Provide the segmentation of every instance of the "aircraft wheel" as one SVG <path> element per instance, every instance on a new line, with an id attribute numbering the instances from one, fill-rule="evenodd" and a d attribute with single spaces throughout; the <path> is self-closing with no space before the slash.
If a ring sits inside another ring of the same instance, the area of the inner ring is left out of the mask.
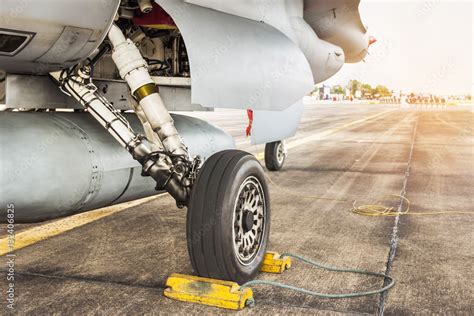
<path id="1" fill-rule="evenodd" d="M 265 162 L 266 168 L 270 171 L 277 171 L 281 170 L 284 164 L 287 154 L 283 141 L 275 141 L 277 142 L 267 143 L 265 147 Z"/>
<path id="2" fill-rule="evenodd" d="M 251 154 L 238 150 L 227 150 L 215 154 L 206 161 L 201 169 L 195 182 L 188 206 L 187 225 L 187 238 L 188 250 L 193 268 L 198 275 L 205 277 L 234 281 L 241 284 L 253 279 L 257 274 L 262 263 L 268 242 L 270 226 L 270 205 L 268 188 L 266 183 L 263 169 L 258 161 Z"/>

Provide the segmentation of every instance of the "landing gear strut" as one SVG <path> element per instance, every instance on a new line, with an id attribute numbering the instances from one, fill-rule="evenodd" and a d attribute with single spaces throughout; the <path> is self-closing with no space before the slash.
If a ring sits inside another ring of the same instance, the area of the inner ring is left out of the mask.
<path id="1" fill-rule="evenodd" d="M 58 84 L 63 92 L 73 97 L 82 104 L 101 125 L 143 166 L 142 175 L 152 177 L 157 183 L 156 190 L 165 190 L 174 197 L 179 207 L 183 207 L 187 205 L 196 169 L 199 163 L 199 158 L 191 161 L 186 147 L 176 129 L 174 123 L 159 94 L 154 83 L 147 70 L 147 64 L 132 41 L 126 39 L 121 30 L 113 24 L 108 36 L 113 48 L 112 57 L 122 77 L 128 84 L 132 94 L 137 101 L 134 110 L 145 128 L 146 136 L 136 134 L 131 128 L 129 123 L 98 90 L 92 81 L 93 65 L 88 64 L 49 74 Z"/>

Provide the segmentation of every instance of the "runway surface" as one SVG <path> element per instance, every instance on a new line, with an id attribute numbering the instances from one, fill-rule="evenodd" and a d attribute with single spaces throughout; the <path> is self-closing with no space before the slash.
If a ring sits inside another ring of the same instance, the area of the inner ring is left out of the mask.
<path id="1" fill-rule="evenodd" d="M 419 313 L 474 314 L 474 215 L 456 214 L 450 212 L 474 212 L 474 115 L 471 107 L 457 107 L 444 110 L 409 110 L 387 105 L 314 105 L 308 104 L 297 135 L 286 143 L 291 147 L 284 170 L 271 174 L 272 224 L 269 249 L 279 252 L 294 252 L 327 264 L 384 272 L 388 270 L 398 283 L 387 295 L 335 300 L 313 298 L 297 293 L 260 286 L 254 288 L 256 307 L 241 312 L 248 313 L 375 314 L 383 311 L 386 315 Z M 164 195 L 141 204 L 130 207 L 16 251 L 15 270 L 16 312 L 22 314 L 131 314 L 154 313 L 221 313 L 225 310 L 169 300 L 162 295 L 166 277 L 172 273 L 192 274 L 186 248 L 185 229 L 186 211 L 177 209 L 171 197 Z M 321 292 L 338 293 L 377 288 L 383 284 L 379 279 L 355 275 L 321 271 L 296 263 L 290 271 L 282 275 L 260 275 L 259 278 L 284 282 Z M 251 146 L 243 135 L 247 122 L 245 111 L 222 110 L 212 113 L 193 113 L 219 126 L 235 136 L 238 147 L 259 155 L 263 150 L 263 146 Z M 411 201 L 411 212 L 448 212 L 438 215 L 407 215 L 399 217 L 365 217 L 348 212 L 354 199 L 359 204 L 380 203 L 397 208 L 401 199 L 388 196 L 401 193 Z M 7 258 L 3 256 L 2 272 L 5 276 Z M 6 277 L 1 277 L 0 288 L 6 289 Z M 25 225 L 18 228 L 25 232 L 36 225 Z M 7 304 L 2 297 L 2 309 Z M 1 225 L 3 237 L 5 225 Z"/>

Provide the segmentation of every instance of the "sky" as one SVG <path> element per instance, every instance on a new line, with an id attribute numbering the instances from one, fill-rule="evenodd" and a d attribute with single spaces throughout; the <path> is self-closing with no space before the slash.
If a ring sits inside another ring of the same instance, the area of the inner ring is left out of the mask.
<path id="1" fill-rule="evenodd" d="M 345 85 L 351 78 L 373 85 L 382 84 L 395 91 L 431 93 L 440 95 L 457 94 L 473 94 L 474 71 L 473 64 L 473 21 L 474 1 L 423 0 L 415 1 L 361 0 L 360 11 L 363 23 L 368 27 L 368 32 L 378 40 L 369 50 L 370 54 L 365 61 L 357 64 L 345 64 L 338 74 L 328 80 L 323 84 L 334 85 L 340 84 Z"/>

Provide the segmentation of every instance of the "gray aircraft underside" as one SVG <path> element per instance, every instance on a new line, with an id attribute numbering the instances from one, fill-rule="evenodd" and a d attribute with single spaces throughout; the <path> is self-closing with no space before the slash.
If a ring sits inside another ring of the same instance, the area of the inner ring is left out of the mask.
<path id="1" fill-rule="evenodd" d="M 208 110 L 214 108 L 252 109 L 254 114 L 251 139 L 255 145 L 289 138 L 295 134 L 303 109 L 302 98 L 313 89 L 314 85 L 331 77 L 346 63 L 360 62 L 366 55 L 369 45 L 369 36 L 359 14 L 359 0 L 226 0 L 156 0 L 157 4 L 172 18 L 185 44 L 190 71 L 173 77 L 155 76 L 165 104 L 169 110 Z M 43 75 L 70 67 L 95 55 L 113 23 L 120 5 L 119 0 L 83 0 L 79 1 L 47 0 L 26 1 L 0 0 L 0 107 L 8 112 L 14 109 L 81 109 L 81 105 L 66 96 Z M 33 126 L 46 131 L 45 123 L 37 123 L 47 113 L 2 113 L 0 146 L 22 153 L 26 143 L 29 147 L 37 142 Z M 152 194 L 141 187 L 135 195 L 126 193 L 136 166 L 126 166 L 120 174 L 121 180 L 105 195 L 87 196 L 97 184 L 87 180 L 71 189 L 85 193 L 68 207 L 66 213 L 71 213 Z M 96 81 L 103 92 L 114 104 L 117 109 L 129 110 L 131 100 L 127 85 L 121 80 Z M 187 145 L 193 148 L 193 153 L 207 156 L 213 151 L 234 145 L 232 141 L 222 135 L 220 131 L 201 122 L 194 125 L 202 128 L 218 142 L 203 150 L 189 143 L 190 139 L 197 144 L 206 144 L 204 140 L 196 140 L 188 129 L 183 138 L 189 137 Z M 8 203 L 8 196 L 19 197 L 25 188 L 14 182 L 17 171 L 5 170 L 4 166 L 15 167 L 2 162 L 2 187 L 8 186 L 8 192 L 2 192 L 1 203 Z M 75 126 L 86 119 L 82 115 L 73 121 L 75 112 L 53 119 Z M 41 201 L 49 197 L 46 193 L 24 208 L 33 209 L 39 206 Z M 52 213 L 43 208 L 34 219 L 52 218 Z M 19 127 L 26 129 L 14 137 L 6 137 L 5 133 Z M 176 116 L 180 130 L 186 130 L 182 122 L 191 122 L 185 118 Z M 98 147 L 107 136 L 101 135 L 90 143 Z M 40 158 L 43 167 L 54 162 L 53 158 Z M 25 139 L 28 129 L 32 135 L 30 140 Z M 16 114 L 12 121 L 6 115 Z M 2 152 L 2 160 L 9 154 Z M 114 150 L 107 147 L 104 152 Z M 16 122 L 16 126 L 6 122 Z"/>
<path id="2" fill-rule="evenodd" d="M 176 23 L 183 36 L 188 52 L 191 71 L 191 95 L 183 109 L 189 109 L 192 103 L 208 108 L 250 108 L 255 110 L 253 143 L 263 143 L 292 136 L 298 124 L 302 109 L 302 97 L 312 90 L 314 84 L 324 81 L 336 73 L 345 62 L 357 62 L 364 58 L 369 44 L 367 31 L 361 21 L 358 10 L 359 0 L 324 1 L 320 0 L 238 0 L 231 1 L 204 0 L 157 0 L 156 2 L 167 11 Z M 112 20 L 118 3 L 114 0 L 96 2 L 92 0 L 75 1 L 45 0 L 25 3 L 12 0 L 2 0 L 0 30 L 12 29 L 34 35 L 26 48 L 13 57 L 0 55 L 0 68 L 10 72 L 48 71 L 70 65 L 91 54 L 103 39 Z M 79 33 L 74 43 L 66 43 L 68 31 Z M 273 113 L 291 107 L 291 111 Z"/>

